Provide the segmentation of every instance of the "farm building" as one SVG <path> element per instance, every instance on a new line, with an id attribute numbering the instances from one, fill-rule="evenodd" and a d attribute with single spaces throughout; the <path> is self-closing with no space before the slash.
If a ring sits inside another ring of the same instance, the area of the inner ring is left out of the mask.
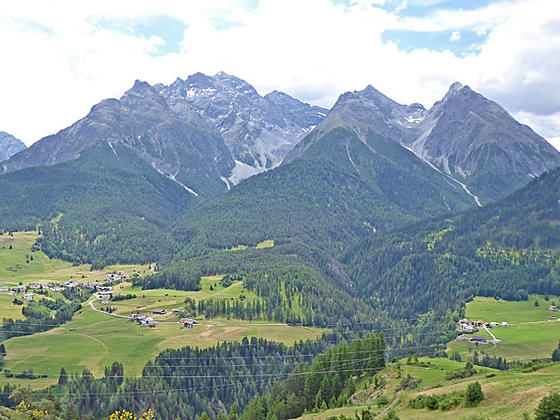
<path id="1" fill-rule="evenodd" d="M 30 302 L 34 301 L 34 294 L 32 293 L 28 293 L 23 295 L 23 299 L 28 301 Z"/>
<path id="2" fill-rule="evenodd" d="M 157 309 L 152 311 L 152 313 L 155 315 L 164 315 L 166 314 L 166 310 L 164 309 Z"/>
<path id="3" fill-rule="evenodd" d="M 143 325 L 152 327 L 155 326 L 156 322 L 153 318 L 149 317 L 146 317 L 140 321 L 140 324 Z"/>
<path id="4" fill-rule="evenodd" d="M 179 323 L 183 324 L 186 328 L 191 328 L 197 323 L 194 319 L 190 318 L 181 318 L 179 321 Z"/>

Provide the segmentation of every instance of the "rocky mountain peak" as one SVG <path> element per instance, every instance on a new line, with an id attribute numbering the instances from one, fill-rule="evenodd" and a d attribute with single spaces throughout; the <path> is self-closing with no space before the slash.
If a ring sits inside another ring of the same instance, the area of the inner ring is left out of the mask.
<path id="1" fill-rule="evenodd" d="M 26 147 L 23 142 L 12 135 L 4 131 L 0 131 L 0 162 L 4 161 L 8 159 L 12 156 L 25 149 Z"/>

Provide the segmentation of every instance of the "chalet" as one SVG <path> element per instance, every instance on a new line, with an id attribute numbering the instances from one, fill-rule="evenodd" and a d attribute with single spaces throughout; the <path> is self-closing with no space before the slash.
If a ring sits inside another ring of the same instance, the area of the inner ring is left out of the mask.
<path id="1" fill-rule="evenodd" d="M 67 288 L 73 288 L 77 286 L 78 286 L 78 284 L 75 280 L 71 279 L 69 279 L 71 280 L 63 285 Z"/>
<path id="2" fill-rule="evenodd" d="M 154 309 L 152 313 L 155 315 L 164 315 L 166 314 L 166 310 L 164 309 L 156 309 L 155 311 Z"/>
<path id="3" fill-rule="evenodd" d="M 501 326 L 503 327 L 507 327 L 510 325 L 508 323 L 504 321 L 504 322 L 501 323 Z"/>
<path id="4" fill-rule="evenodd" d="M 470 342 L 478 343 L 482 343 L 485 344 L 488 342 L 487 338 L 480 336 L 474 336 L 469 339 Z"/>
<path id="5" fill-rule="evenodd" d="M 35 282 L 33 282 L 28 285 L 28 288 L 34 290 L 38 290 L 43 288 L 43 285 L 39 283 Z"/>
<path id="6" fill-rule="evenodd" d="M 104 292 L 97 292 L 97 297 L 101 299 L 104 298 L 112 299 L 114 293 L 110 292 L 102 291 Z"/>
<path id="7" fill-rule="evenodd" d="M 466 318 L 463 319 L 458 323 L 466 325 L 470 325 L 472 323 Z"/>
<path id="8" fill-rule="evenodd" d="M 174 314 L 180 314 L 182 312 L 181 309 L 173 309 L 172 312 Z"/>
<path id="9" fill-rule="evenodd" d="M 558 306 L 554 305 L 550 305 L 547 309 L 551 311 L 559 311 L 559 310 Z"/>
<path id="10" fill-rule="evenodd" d="M 34 294 L 32 293 L 28 293 L 23 295 L 23 299 L 28 301 L 30 302 L 34 301 Z"/>
<path id="11" fill-rule="evenodd" d="M 61 292 L 62 288 L 61 290 L 61 287 L 57 286 L 54 286 L 50 288 L 52 290 L 50 291 L 57 292 Z"/>
<path id="12" fill-rule="evenodd" d="M 105 292 L 112 291 L 112 286 L 97 286 L 97 290 L 100 291 Z"/>
<path id="13" fill-rule="evenodd" d="M 191 328 L 197 323 L 194 319 L 190 318 L 181 318 L 179 321 L 179 323 L 183 324 L 186 328 Z"/>
<path id="14" fill-rule="evenodd" d="M 90 282 L 85 285 L 86 288 L 91 289 L 96 289 L 99 284 L 96 280 L 95 282 Z"/>
<path id="15" fill-rule="evenodd" d="M 463 334 L 462 334 L 457 337 L 458 340 L 467 341 L 469 340 L 469 337 L 467 335 Z"/>
<path id="16" fill-rule="evenodd" d="M 150 326 L 150 327 L 155 326 L 156 322 L 153 318 L 149 317 L 146 317 L 140 321 L 140 323 L 141 325 Z"/>
<path id="17" fill-rule="evenodd" d="M 484 321 L 480 320 L 479 319 L 476 323 L 477 326 L 480 327 L 484 326 Z"/>
<path id="18" fill-rule="evenodd" d="M 110 302 L 106 300 L 103 300 L 101 303 L 105 305 L 108 305 Z"/>
<path id="19" fill-rule="evenodd" d="M 473 332 L 475 328 L 472 325 L 468 324 L 460 324 L 461 331 L 468 333 Z"/>
<path id="20" fill-rule="evenodd" d="M 493 327 L 500 327 L 501 324 L 497 322 L 490 322 L 490 326 Z"/>
<path id="21" fill-rule="evenodd" d="M 145 316 L 135 313 L 137 314 L 132 314 L 128 316 L 129 321 L 130 320 L 134 320 L 135 321 L 139 319 L 140 317 L 144 317 Z"/>
<path id="22" fill-rule="evenodd" d="M 12 290 L 16 292 L 25 292 L 27 288 L 25 288 L 27 287 L 23 285 L 19 285 L 17 286 L 13 289 Z"/>

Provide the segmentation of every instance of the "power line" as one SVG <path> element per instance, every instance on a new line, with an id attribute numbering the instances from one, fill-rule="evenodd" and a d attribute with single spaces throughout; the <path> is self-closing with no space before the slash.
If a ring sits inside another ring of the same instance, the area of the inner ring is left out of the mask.
<path id="1" fill-rule="evenodd" d="M 442 345 L 440 344 L 433 344 L 431 345 L 402 347 L 391 349 L 393 351 L 399 351 L 426 348 L 436 348 Z M 168 375 L 152 376 L 148 375 L 136 376 L 132 375 L 116 376 L 110 376 L 110 377 L 148 378 L 152 377 L 163 378 L 167 377 L 174 378 L 183 377 L 178 375 Z M 349 353 L 355 353 L 380 354 L 385 353 L 388 349 L 380 349 L 378 350 L 367 350 L 355 352 L 348 352 Z M 152 368 L 158 368 L 162 369 L 171 368 L 189 368 L 194 366 L 176 366 L 156 365 Z M 37 373 L 33 372 L 34 375 L 45 377 L 57 377 L 60 375 L 54 375 L 47 373 Z M 216 378 L 221 376 L 187 376 L 187 378 Z M 367 358 L 365 359 L 346 359 L 349 361 L 353 362 L 365 360 L 376 359 L 377 358 Z M 17 373 L 10 372 L 14 375 L 30 374 L 29 370 L 15 374 Z M 249 367 L 246 365 L 229 365 L 226 367 Z M 339 362 L 337 359 L 325 361 L 327 363 L 335 363 Z M 212 366 L 205 365 L 199 367 L 212 368 Z M 87 376 L 95 377 L 95 375 L 84 375 Z M 231 377 L 231 375 L 226 375 L 223 377 Z M 319 356 L 323 353 L 321 353 L 313 356 Z M 219 368 L 223 366 L 215 366 Z M 247 375 L 251 377 L 255 375 Z M 72 374 L 68 374 L 70 377 Z M 79 373 L 78 376 L 82 376 Z"/>

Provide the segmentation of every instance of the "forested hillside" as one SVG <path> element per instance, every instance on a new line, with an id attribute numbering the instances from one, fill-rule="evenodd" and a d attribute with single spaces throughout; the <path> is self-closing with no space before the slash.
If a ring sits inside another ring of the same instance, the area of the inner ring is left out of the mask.
<path id="1" fill-rule="evenodd" d="M 454 185 L 398 144 L 371 134 L 364 144 L 353 131 L 340 127 L 321 134 L 322 138 L 306 151 L 304 156 L 271 171 L 250 178 L 231 191 L 215 198 L 190 211 L 176 223 L 173 232 L 177 240 L 186 245 L 179 258 L 186 258 L 208 249 L 222 249 L 240 244 L 253 245 L 265 239 L 294 239 L 338 255 L 348 246 L 366 237 L 368 233 L 387 230 L 427 216 L 470 207 L 475 204 L 459 185 Z"/>
<path id="2" fill-rule="evenodd" d="M 184 211 L 196 198 L 181 186 L 157 172 L 124 145 L 114 145 L 112 149 L 107 143 L 101 143 L 81 153 L 80 159 L 53 166 L 31 168 L 0 176 L 0 188 L 5 198 L 0 203 L 0 230 L 34 229 L 39 224 L 43 235 L 42 242 L 43 250 L 52 257 L 60 258 L 78 263 L 94 263 L 99 267 L 117 262 L 150 262 L 162 259 L 175 251 L 176 243 L 165 231 L 174 217 Z"/>
<path id="3" fill-rule="evenodd" d="M 345 261 L 350 270 L 351 278 L 369 299 L 379 303 L 395 316 L 404 316 L 409 313 L 423 312 L 431 308 L 450 309 L 456 308 L 463 300 L 476 295 L 493 296 L 511 300 L 526 299 L 528 293 L 560 293 L 560 279 L 557 268 L 560 263 L 560 170 L 555 170 L 532 182 L 521 190 L 501 201 L 483 208 L 448 217 L 426 221 L 382 235 L 373 235 L 362 244 L 346 254 Z"/>

